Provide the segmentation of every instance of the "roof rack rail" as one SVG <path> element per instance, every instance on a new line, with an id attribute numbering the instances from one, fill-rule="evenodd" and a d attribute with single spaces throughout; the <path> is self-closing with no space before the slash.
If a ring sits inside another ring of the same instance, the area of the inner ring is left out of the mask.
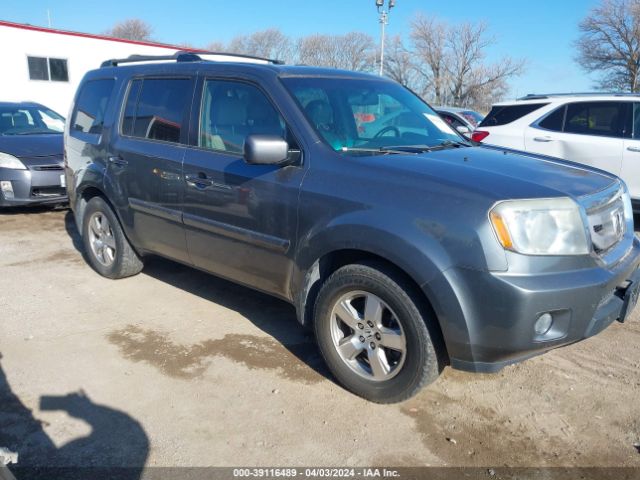
<path id="1" fill-rule="evenodd" d="M 640 96 L 640 93 L 620 92 L 574 92 L 572 93 L 559 93 L 537 94 L 529 94 L 522 97 L 517 98 L 517 100 L 530 100 L 545 99 L 555 97 L 578 96 L 617 96 L 621 97 L 632 96 Z"/>
<path id="2" fill-rule="evenodd" d="M 110 59 L 101 63 L 101 67 L 114 67 L 126 63 L 131 63 L 155 61 L 164 61 L 173 60 L 177 62 L 187 62 L 208 61 L 204 59 L 200 55 L 211 56 L 215 56 L 232 57 L 242 59 L 263 61 L 269 63 L 277 65 L 283 65 L 284 61 L 276 59 L 265 58 L 256 56 L 232 53 L 205 51 L 178 51 L 171 55 L 131 55 L 127 58 L 115 59 Z"/>

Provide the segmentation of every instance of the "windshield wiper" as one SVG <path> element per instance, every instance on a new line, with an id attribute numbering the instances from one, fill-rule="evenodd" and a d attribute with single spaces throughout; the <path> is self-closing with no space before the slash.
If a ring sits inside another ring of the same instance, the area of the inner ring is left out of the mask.
<path id="1" fill-rule="evenodd" d="M 382 155 L 387 154 L 404 154 L 408 152 L 398 149 L 385 147 L 375 148 L 348 147 L 342 147 L 339 151 L 346 153 L 352 152 L 357 153 L 370 153 Z"/>
<path id="2" fill-rule="evenodd" d="M 464 147 L 468 147 L 472 146 L 468 143 L 463 142 L 459 141 L 450 140 L 446 140 L 444 141 L 434 148 L 440 148 L 453 147 L 457 148 Z"/>
<path id="3" fill-rule="evenodd" d="M 396 151 L 400 151 L 414 153 L 420 153 L 427 152 L 449 148 L 454 148 L 467 147 L 471 145 L 463 142 L 449 140 L 445 140 L 439 144 L 431 146 L 427 145 L 396 145 L 387 147 L 383 147 L 383 149 L 389 148 Z"/>

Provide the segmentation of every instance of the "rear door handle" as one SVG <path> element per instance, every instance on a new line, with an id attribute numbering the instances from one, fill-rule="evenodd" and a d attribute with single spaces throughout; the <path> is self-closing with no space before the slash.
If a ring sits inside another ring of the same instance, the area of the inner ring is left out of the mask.
<path id="1" fill-rule="evenodd" d="M 128 165 L 128 161 L 118 155 L 119 156 L 112 156 L 108 157 L 108 161 L 109 163 L 119 167 L 123 167 L 127 165 Z"/>
<path id="2" fill-rule="evenodd" d="M 547 136 L 543 137 L 534 137 L 534 139 L 533 140 L 537 142 L 541 142 L 545 143 L 553 141 L 554 140 L 550 137 Z"/>
<path id="3" fill-rule="evenodd" d="M 633 146 L 629 146 L 628 148 L 627 146 L 627 150 L 632 152 L 636 152 L 640 153 L 640 147 Z"/>

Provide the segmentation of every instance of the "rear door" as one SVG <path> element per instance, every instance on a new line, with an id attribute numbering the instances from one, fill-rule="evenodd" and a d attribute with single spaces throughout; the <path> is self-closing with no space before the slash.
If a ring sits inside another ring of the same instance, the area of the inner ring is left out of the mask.
<path id="1" fill-rule="evenodd" d="M 637 201 L 640 201 L 640 103 L 634 102 L 632 105 L 633 116 L 632 131 L 630 138 L 625 139 L 624 144 L 622 165 L 620 177 L 627 183 L 632 198 Z"/>
<path id="2" fill-rule="evenodd" d="M 109 160 L 109 177 L 117 191 L 114 196 L 119 202 L 117 206 L 127 220 L 129 229 L 135 237 L 134 242 L 139 248 L 182 261 L 188 261 L 184 228 L 182 222 L 182 206 L 184 191 L 182 179 L 182 164 L 186 149 L 188 116 L 195 82 L 194 76 L 156 76 L 135 78 L 130 81 L 126 94 L 119 132 L 112 144 Z"/>
<path id="3" fill-rule="evenodd" d="M 525 150 L 577 162 L 598 168 L 620 175 L 622 162 L 623 140 L 627 127 L 628 103 L 617 101 L 587 101 L 583 102 L 573 102 L 558 108 L 531 126 L 527 127 L 525 134 Z"/>
<path id="4" fill-rule="evenodd" d="M 306 165 L 302 162 L 292 166 L 248 165 L 243 158 L 243 145 L 246 137 L 252 134 L 273 135 L 281 137 L 288 141 L 292 154 L 299 153 L 298 144 L 284 118 L 268 95 L 255 83 L 237 79 L 213 78 L 201 78 L 198 82 L 192 117 L 192 144 L 184 159 L 184 219 L 189 253 L 193 264 L 222 276 L 282 297 L 288 297 L 288 281 L 293 263 L 291 256 L 296 240 L 298 196 Z"/>

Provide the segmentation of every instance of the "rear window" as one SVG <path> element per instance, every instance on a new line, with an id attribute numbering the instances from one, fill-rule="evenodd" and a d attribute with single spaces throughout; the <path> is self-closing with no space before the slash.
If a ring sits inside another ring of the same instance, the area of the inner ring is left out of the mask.
<path id="1" fill-rule="evenodd" d="M 486 127 L 506 125 L 515 121 L 549 104 L 547 103 L 538 103 L 534 104 L 522 104 L 502 106 L 494 106 L 486 117 L 479 125 L 479 127 Z"/>
<path id="2" fill-rule="evenodd" d="M 74 110 L 71 123 L 71 132 L 78 132 L 99 135 L 102 133 L 106 110 L 114 87 L 115 81 L 113 78 L 87 81 L 82 87 L 77 99 Z"/>
<path id="3" fill-rule="evenodd" d="M 124 135 L 154 140 L 176 143 L 180 142 L 182 126 L 186 110 L 188 106 L 191 80 L 186 78 L 147 78 L 139 80 L 134 80 L 131 84 L 125 107 L 121 130 Z"/>

